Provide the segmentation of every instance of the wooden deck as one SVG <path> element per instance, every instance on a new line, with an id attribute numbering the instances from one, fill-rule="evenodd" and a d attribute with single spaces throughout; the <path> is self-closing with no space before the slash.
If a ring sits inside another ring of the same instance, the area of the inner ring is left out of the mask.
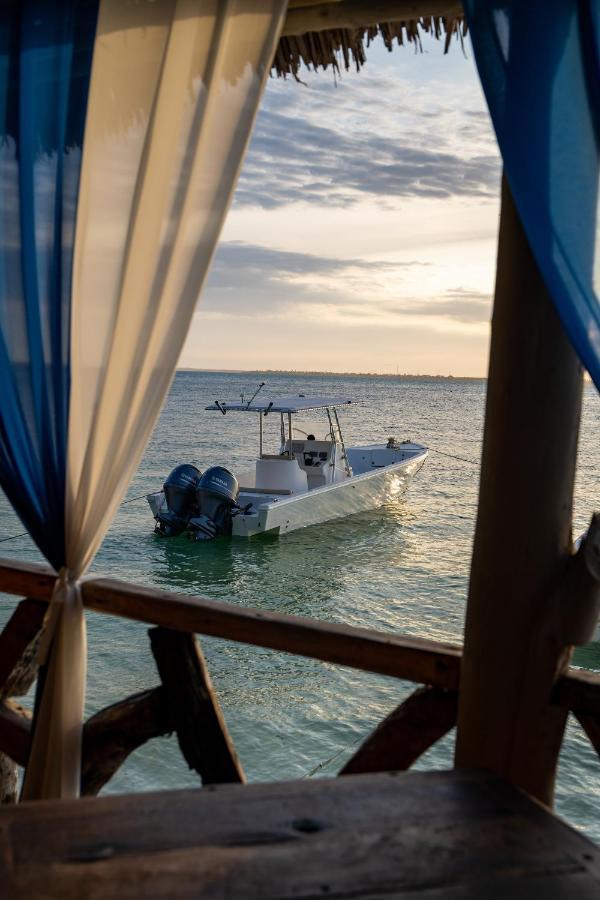
<path id="1" fill-rule="evenodd" d="M 600 850 L 527 797 L 490 775 L 459 772 L 363 775 L 252 786 L 227 785 L 194 790 L 21 805 L 0 810 L 1 868 L 0 895 L 9 898 L 170 898 L 334 898 L 368 898 L 415 897 L 442 900 L 467 897 L 553 900 L 560 897 L 586 900 L 600 896 Z"/>

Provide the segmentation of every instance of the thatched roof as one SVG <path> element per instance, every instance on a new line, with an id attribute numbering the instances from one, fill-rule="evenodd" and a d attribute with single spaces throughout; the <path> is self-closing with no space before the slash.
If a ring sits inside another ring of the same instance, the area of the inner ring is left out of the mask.
<path id="1" fill-rule="evenodd" d="M 332 67 L 336 72 L 353 67 L 359 70 L 366 60 L 365 50 L 377 35 L 381 35 L 386 47 L 391 50 L 395 40 L 398 44 L 413 43 L 417 50 L 421 48 L 421 34 L 428 34 L 444 39 L 446 53 L 453 37 L 462 43 L 466 30 L 461 3 L 456 0 L 385 0 L 376 3 L 364 0 L 290 0 L 288 11 L 278 49 L 273 62 L 273 70 L 280 76 L 291 75 L 296 78 L 302 65 L 314 69 Z"/>

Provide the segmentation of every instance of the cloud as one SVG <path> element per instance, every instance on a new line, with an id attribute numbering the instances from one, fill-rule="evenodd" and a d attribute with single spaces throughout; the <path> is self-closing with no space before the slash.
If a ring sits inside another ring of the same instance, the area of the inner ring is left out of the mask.
<path id="1" fill-rule="evenodd" d="M 423 148 L 386 137 L 365 135 L 352 136 L 284 114 L 266 111 L 261 116 L 236 195 L 236 205 L 257 205 L 267 209 L 295 202 L 342 206 L 350 205 L 366 194 L 384 198 L 421 196 L 443 199 L 451 196 L 492 197 L 498 192 L 499 162 L 495 155 L 477 154 L 469 158 L 444 150 Z"/>
<path id="2" fill-rule="evenodd" d="M 390 54 L 370 47 L 367 66 L 359 75 L 347 73 L 335 85 L 330 73 L 302 73 L 307 86 L 270 80 L 233 206 L 182 360 L 184 365 L 395 371 L 400 361 L 404 371 L 482 375 L 485 371 L 497 226 L 500 167 L 497 148 L 472 60 L 425 43 L 423 55 L 401 47 Z"/>
<path id="3" fill-rule="evenodd" d="M 367 259 L 345 259 L 266 247 L 245 243 L 238 240 L 220 244 L 211 274 L 210 283 L 216 287 L 230 285 L 233 272 L 239 273 L 243 271 L 244 277 L 255 275 L 260 277 L 272 278 L 281 275 L 304 274 L 308 271 L 320 274 L 334 274 L 353 269 L 371 273 L 383 270 L 392 270 L 425 264 L 418 261 L 397 262 Z"/>
<path id="4" fill-rule="evenodd" d="M 335 307 L 341 310 L 363 305 L 365 296 L 380 294 L 386 279 L 402 280 L 404 271 L 424 264 L 417 261 L 393 262 L 382 260 L 346 259 L 282 250 L 233 241 L 220 244 L 203 298 L 201 311 L 235 315 L 254 315 L 258 314 L 278 316 L 310 307 Z"/>
<path id="5" fill-rule="evenodd" d="M 374 318 L 391 320 L 400 317 L 435 317 L 468 325 L 478 324 L 489 320 L 491 300 L 489 295 L 461 287 L 448 289 L 440 296 L 401 296 L 411 290 L 411 284 L 415 279 L 415 270 L 428 268 L 428 264 L 416 260 L 398 261 L 366 259 L 344 259 L 270 248 L 232 241 L 220 245 L 199 312 L 207 315 L 273 318 L 322 315 L 348 321 Z"/>
<path id="6" fill-rule="evenodd" d="M 466 324 L 477 324 L 490 321 L 492 302 L 491 295 L 458 287 L 446 290 L 443 296 L 424 300 L 415 300 L 403 312 L 409 312 L 413 315 L 436 316 L 454 320 Z"/>
<path id="7" fill-rule="evenodd" d="M 444 87 L 433 92 L 411 84 L 410 91 L 395 73 L 375 71 L 372 75 L 362 73 L 336 88 L 326 80 L 312 75 L 307 86 L 277 82 L 269 84 L 235 197 L 235 206 L 255 205 L 268 209 L 294 203 L 349 207 L 367 194 L 386 202 L 398 198 L 426 197 L 443 199 L 454 196 L 488 199 L 497 195 L 500 169 L 499 159 L 488 116 L 478 95 L 471 90 L 466 96 L 449 96 Z"/>

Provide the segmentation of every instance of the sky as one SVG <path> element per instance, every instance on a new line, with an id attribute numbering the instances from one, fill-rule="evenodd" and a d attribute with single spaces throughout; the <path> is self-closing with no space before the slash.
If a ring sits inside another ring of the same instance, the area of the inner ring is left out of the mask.
<path id="1" fill-rule="evenodd" d="M 301 74 L 304 83 L 274 78 L 269 80 L 229 215 L 179 363 L 183 368 L 312 370 L 481 376 L 486 375 L 499 208 L 500 160 L 468 41 L 464 53 L 457 42 L 445 56 L 442 41 L 424 40 L 422 54 L 409 44 L 388 53 L 379 41 L 368 50 L 366 67 L 334 77 L 331 71 Z"/>

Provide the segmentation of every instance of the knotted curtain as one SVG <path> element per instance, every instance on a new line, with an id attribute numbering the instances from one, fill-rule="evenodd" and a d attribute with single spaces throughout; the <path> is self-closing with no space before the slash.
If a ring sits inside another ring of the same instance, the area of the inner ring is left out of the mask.
<path id="1" fill-rule="evenodd" d="M 41 653 L 47 666 L 23 792 L 25 798 L 77 796 L 80 782 L 80 750 L 85 678 L 85 627 L 79 586 L 135 470 L 166 395 L 225 216 L 282 23 L 286 0 L 65 0 L 51 4 L 26 0 L 0 7 L 0 228 L 0 375 L 6 387 L 0 396 L 0 483 L 38 546 L 58 572 Z"/>

